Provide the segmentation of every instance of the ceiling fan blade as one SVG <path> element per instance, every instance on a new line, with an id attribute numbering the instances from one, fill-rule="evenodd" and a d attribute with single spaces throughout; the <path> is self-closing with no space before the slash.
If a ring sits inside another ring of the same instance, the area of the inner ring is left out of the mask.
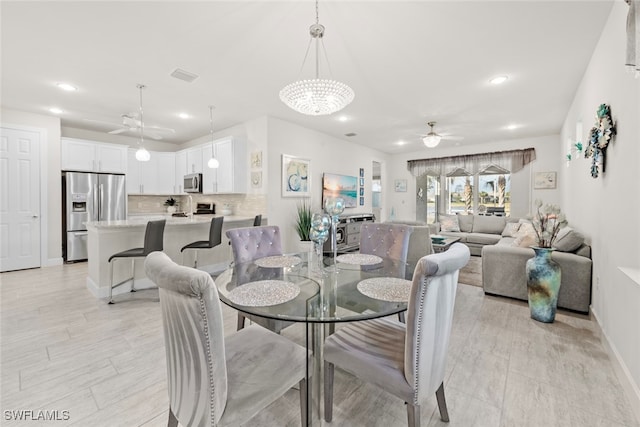
<path id="1" fill-rule="evenodd" d="M 83 120 L 89 122 L 97 123 L 111 126 L 112 127 L 118 127 L 122 126 L 122 123 L 109 122 L 100 120 L 88 119 L 84 118 Z"/>
<path id="2" fill-rule="evenodd" d="M 114 135 L 122 133 L 131 130 L 126 128 L 125 128 L 122 128 L 118 129 L 108 132 L 109 134 L 113 134 Z"/>
<path id="3" fill-rule="evenodd" d="M 146 132 L 145 130 L 145 135 L 150 138 L 156 140 L 161 140 L 163 139 L 162 135 L 160 135 L 154 132 Z"/>
<path id="4" fill-rule="evenodd" d="M 148 129 L 150 129 L 154 131 L 154 132 L 169 133 L 175 133 L 175 130 L 170 128 L 166 128 L 155 126 L 149 126 L 145 125 L 145 130 Z"/>
<path id="5" fill-rule="evenodd" d="M 462 140 L 466 139 L 462 136 L 446 135 L 441 135 L 441 137 L 444 141 L 444 139 L 449 140 Z"/>

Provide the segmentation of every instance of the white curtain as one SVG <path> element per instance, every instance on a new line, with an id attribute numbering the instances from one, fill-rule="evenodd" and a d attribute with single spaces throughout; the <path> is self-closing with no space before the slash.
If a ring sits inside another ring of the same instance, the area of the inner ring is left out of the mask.
<path id="1" fill-rule="evenodd" d="M 629 5 L 629 9 L 627 19 L 627 40 L 626 65 L 637 72 L 640 72 L 640 0 L 625 0 Z"/>
<path id="2" fill-rule="evenodd" d="M 457 156 L 437 158 L 412 160 L 408 160 L 408 169 L 413 176 L 417 177 L 426 173 L 437 176 L 442 175 L 447 175 L 460 168 L 474 175 L 490 165 L 496 165 L 513 173 L 519 171 L 527 164 L 536 159 L 535 148 L 527 148 L 527 149 Z"/>

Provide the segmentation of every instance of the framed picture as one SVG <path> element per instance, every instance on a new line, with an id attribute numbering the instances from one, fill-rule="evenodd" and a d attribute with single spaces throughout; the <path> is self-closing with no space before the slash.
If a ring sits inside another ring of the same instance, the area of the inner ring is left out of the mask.
<path id="1" fill-rule="evenodd" d="M 407 190 L 407 180 L 405 179 L 396 179 L 394 182 L 394 191 L 397 192 L 406 192 Z"/>
<path id="2" fill-rule="evenodd" d="M 256 169 L 258 169 L 262 167 L 262 151 L 255 151 L 251 153 L 251 168 Z"/>
<path id="3" fill-rule="evenodd" d="M 534 178 L 534 189 L 556 189 L 556 172 L 536 172 Z"/>
<path id="4" fill-rule="evenodd" d="M 256 172 L 251 172 L 251 187 L 254 188 L 261 188 L 262 186 L 262 173 L 263 172 L 260 171 Z"/>
<path id="5" fill-rule="evenodd" d="M 364 189 L 362 186 L 359 191 L 360 196 L 364 196 Z"/>
<path id="6" fill-rule="evenodd" d="M 362 179 L 364 176 L 364 170 L 365 169 L 361 168 L 359 170 L 359 175 Z"/>
<path id="7" fill-rule="evenodd" d="M 359 204 L 360 206 L 364 206 L 364 197 L 360 197 L 359 200 Z"/>
<path id="8" fill-rule="evenodd" d="M 282 197 L 310 197 L 310 160 L 282 154 Z"/>
<path id="9" fill-rule="evenodd" d="M 364 186 L 364 178 L 360 178 L 360 186 Z"/>

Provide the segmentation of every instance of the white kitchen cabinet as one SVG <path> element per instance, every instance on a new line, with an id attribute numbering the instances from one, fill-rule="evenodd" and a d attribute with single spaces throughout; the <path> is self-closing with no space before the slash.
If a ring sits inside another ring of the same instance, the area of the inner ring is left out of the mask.
<path id="1" fill-rule="evenodd" d="M 246 143 L 242 140 L 229 137 L 219 140 L 215 142 L 215 154 L 220 164 L 217 170 L 216 182 L 217 184 L 216 193 L 246 193 L 247 189 L 247 178 L 248 160 L 246 157 Z"/>
<path id="2" fill-rule="evenodd" d="M 208 167 L 208 162 L 212 155 L 215 156 L 215 147 L 210 143 L 202 146 L 203 178 L 203 193 L 208 194 L 218 193 L 218 184 L 217 179 L 218 173 L 218 169 L 213 169 Z"/>
<path id="3" fill-rule="evenodd" d="M 203 157 L 202 152 L 203 146 L 198 146 L 191 148 L 187 149 L 187 174 L 198 173 L 203 173 Z"/>
<path id="4" fill-rule="evenodd" d="M 187 175 L 187 150 L 182 150 L 175 153 L 175 187 L 174 191 L 177 195 L 183 193 L 183 180 L 185 175 Z"/>
<path id="5" fill-rule="evenodd" d="M 136 149 L 129 149 L 128 154 L 127 189 L 127 194 L 157 194 L 168 195 L 175 194 L 175 154 L 171 152 L 150 152 L 151 156 L 150 160 L 146 162 L 141 162 L 135 159 L 135 155 Z"/>
<path id="6" fill-rule="evenodd" d="M 112 144 L 69 138 L 61 138 L 61 170 L 115 173 L 126 173 L 127 169 L 127 146 L 118 144 Z"/>

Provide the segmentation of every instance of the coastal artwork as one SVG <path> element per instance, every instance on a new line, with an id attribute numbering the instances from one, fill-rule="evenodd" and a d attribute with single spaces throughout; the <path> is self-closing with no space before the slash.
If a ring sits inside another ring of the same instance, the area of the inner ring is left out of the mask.
<path id="1" fill-rule="evenodd" d="M 282 197 L 310 197 L 310 180 L 309 178 L 310 160 L 287 155 L 282 155 Z"/>
<path id="2" fill-rule="evenodd" d="M 322 196 L 323 202 L 329 197 L 341 197 L 344 199 L 346 208 L 352 208 L 357 206 L 358 200 L 358 178 L 354 176 L 350 176 L 326 173 L 323 176 L 323 192 Z"/>

